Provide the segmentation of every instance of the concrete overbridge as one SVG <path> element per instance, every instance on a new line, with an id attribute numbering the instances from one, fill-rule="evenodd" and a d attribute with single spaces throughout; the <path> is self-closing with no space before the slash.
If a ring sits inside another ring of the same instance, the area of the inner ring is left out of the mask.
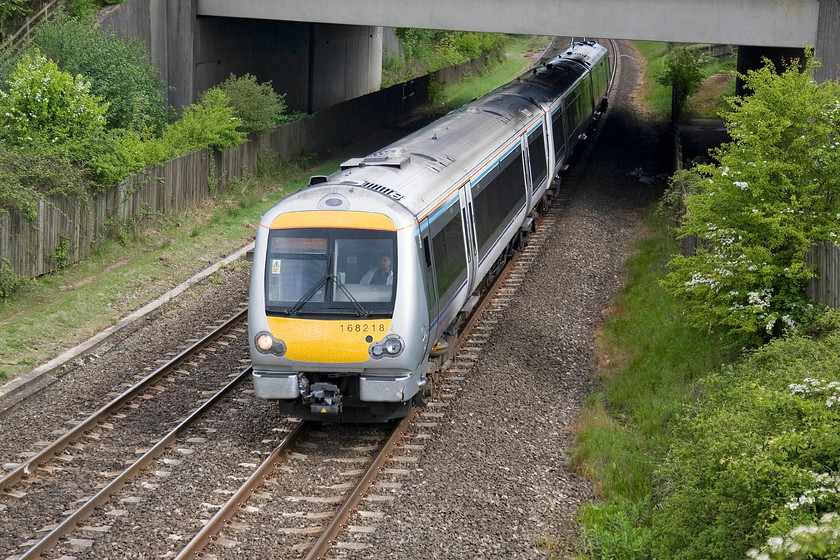
<path id="1" fill-rule="evenodd" d="M 174 106 L 192 102 L 198 92 L 225 79 L 231 73 L 252 73 L 262 81 L 271 79 L 278 90 L 288 92 L 287 100 L 293 109 L 311 111 L 378 89 L 381 75 L 382 27 L 408 27 L 605 38 L 730 44 L 739 46 L 740 69 L 759 64 L 762 56 L 777 57 L 800 53 L 805 45 L 813 46 L 823 65 L 816 78 L 821 80 L 837 78 L 840 65 L 840 0 L 133 0 L 118 6 L 129 17 L 115 17 L 108 23 L 147 42 L 154 58 L 161 60 L 168 82 L 180 92 L 169 98 Z M 136 27 L 146 17 L 146 26 Z"/>

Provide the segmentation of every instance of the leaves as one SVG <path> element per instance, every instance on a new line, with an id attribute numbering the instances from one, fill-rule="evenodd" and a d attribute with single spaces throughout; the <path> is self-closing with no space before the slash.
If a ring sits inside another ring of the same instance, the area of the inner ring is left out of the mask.
<path id="1" fill-rule="evenodd" d="M 840 155 L 837 150 L 840 139 L 840 88 L 836 82 L 817 84 L 810 76 L 817 63 L 808 55 L 804 74 L 794 62 L 781 74 L 776 74 L 771 64 L 744 77 L 747 86 L 754 95 L 730 101 L 730 111 L 723 116 L 734 141 L 714 151 L 716 163 L 697 166 L 674 177 L 674 185 L 686 184 L 685 217 L 677 230 L 680 237 L 695 236 L 706 241 L 693 257 L 675 257 L 670 264 L 672 270 L 664 284 L 668 290 L 687 299 L 694 324 L 770 336 L 796 331 L 812 311 L 803 289 L 816 272 L 803 266 L 803 255 L 816 241 L 840 241 Z"/>
<path id="2" fill-rule="evenodd" d="M 840 332 L 836 331 L 820 343 L 804 337 L 777 339 L 753 353 L 744 363 L 708 376 L 702 381 L 705 398 L 683 412 L 676 425 L 668 462 L 660 467 L 657 478 L 667 483 L 653 517 L 653 542 L 657 558 L 742 558 L 749 546 L 760 544 L 772 535 L 782 535 L 800 525 L 815 523 L 824 513 L 840 510 L 840 479 L 835 474 L 840 466 L 840 410 L 833 403 L 840 392 Z"/>
<path id="3" fill-rule="evenodd" d="M 235 113 L 242 123 L 242 130 L 247 133 L 254 132 L 272 131 L 283 122 L 286 106 L 283 95 L 278 94 L 273 88 L 270 81 L 260 84 L 253 75 L 249 74 L 239 77 L 232 75 L 218 87 L 226 94 Z"/>
<path id="4" fill-rule="evenodd" d="M 37 139 L 54 144 L 61 144 L 96 135 L 104 130 L 107 105 L 103 99 L 90 93 L 90 84 L 80 75 L 75 76 L 59 70 L 57 65 L 45 57 L 36 49 L 33 55 L 25 55 L 9 76 L 8 91 L 0 91 L 0 121 L 3 140 L 16 145 L 24 145 Z"/>

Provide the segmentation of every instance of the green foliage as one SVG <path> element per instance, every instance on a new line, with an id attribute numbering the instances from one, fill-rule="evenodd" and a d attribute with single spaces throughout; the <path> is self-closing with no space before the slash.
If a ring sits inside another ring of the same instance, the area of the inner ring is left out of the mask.
<path id="1" fill-rule="evenodd" d="M 823 558 L 837 558 L 840 554 L 840 516 L 834 512 L 823 515 L 818 524 L 800 526 L 792 530 L 784 537 L 771 537 L 761 549 L 752 549 L 747 553 L 747 557 L 759 560 L 797 560 Z"/>
<path id="2" fill-rule="evenodd" d="M 240 130 L 241 120 L 236 116 L 227 96 L 220 88 L 214 87 L 205 92 L 198 103 L 185 107 L 181 119 L 165 128 L 162 139 L 173 151 L 173 156 L 180 156 L 202 148 L 211 147 L 217 149 L 222 149 L 245 141 L 245 134 Z"/>
<path id="3" fill-rule="evenodd" d="M 159 78 L 159 70 L 151 61 L 142 42 L 135 40 L 122 40 L 111 29 L 100 29 L 96 27 L 94 18 L 71 18 L 60 12 L 54 19 L 38 27 L 32 44 L 46 57 L 55 61 L 63 71 L 84 76 L 91 84 L 91 93 L 107 100 L 109 104 L 105 115 L 108 128 L 126 128 L 138 131 L 159 132 L 167 122 L 165 82 Z"/>
<path id="4" fill-rule="evenodd" d="M 693 257 L 675 257 L 670 264 L 672 271 L 664 284 L 670 292 L 684 298 L 694 324 L 708 328 L 721 328 L 766 336 L 794 332 L 814 314 L 803 290 L 816 272 L 803 265 L 805 251 L 819 240 L 840 243 L 840 88 L 836 82 L 817 83 L 810 77 L 817 64 L 808 53 L 803 74 L 795 62 L 778 75 L 771 64 L 744 77 L 746 86 L 754 93 L 747 98 L 731 100 L 731 110 L 723 116 L 734 141 L 715 151 L 716 164 L 699 165 L 674 177 L 675 189 L 681 181 L 687 187 L 686 214 L 678 230 L 679 236 L 695 236 L 706 241 Z"/>
<path id="5" fill-rule="evenodd" d="M 28 0 L 0 0 L 0 22 L 4 22 L 25 14 L 28 8 Z"/>
<path id="6" fill-rule="evenodd" d="M 70 0 L 66 7 L 68 14 L 74 17 L 89 17 L 94 15 L 102 5 L 98 0 Z"/>
<path id="7" fill-rule="evenodd" d="M 286 109 L 283 95 L 278 94 L 273 88 L 270 81 L 260 84 L 253 75 L 247 74 L 238 78 L 232 74 L 229 78 L 218 87 L 227 95 L 236 115 L 242 122 L 242 130 L 247 133 L 270 131 L 274 130 L 285 120 L 283 114 Z"/>
<path id="8" fill-rule="evenodd" d="M 28 279 L 24 277 L 16 275 L 10 268 L 10 261 L 5 258 L 0 258 L 0 299 L 6 299 L 19 290 L 28 283 Z"/>
<path id="9" fill-rule="evenodd" d="M 81 76 L 60 71 L 55 63 L 49 60 L 36 49 L 32 55 L 25 54 L 9 76 L 8 91 L 0 90 L 0 129 L 3 141 L 17 145 L 23 145 L 38 140 L 59 145 L 97 135 L 104 130 L 105 121 L 104 114 L 108 106 L 101 98 L 90 93 L 90 84 Z"/>
<path id="10" fill-rule="evenodd" d="M 704 67 L 708 63 L 707 56 L 702 52 L 687 46 L 678 46 L 666 54 L 664 71 L 656 76 L 657 82 L 667 87 L 672 87 L 674 105 L 674 118 L 679 118 L 682 114 L 688 98 L 698 90 L 705 76 Z"/>
<path id="11" fill-rule="evenodd" d="M 69 263 L 70 239 L 66 234 L 59 234 L 59 244 L 49 256 L 56 264 L 56 268 L 59 270 L 66 268 Z"/>
<path id="12" fill-rule="evenodd" d="M 507 40 L 507 36 L 499 33 L 482 33 L 405 28 L 399 28 L 394 31 L 403 46 L 404 57 L 387 53 L 383 57 L 383 88 L 446 67 L 463 63 L 476 58 L 485 52 L 501 48 Z"/>
<path id="13" fill-rule="evenodd" d="M 639 502 L 631 502 L 623 500 L 614 500 L 600 505 L 586 504 L 581 508 L 578 519 L 582 526 L 581 551 L 589 557 L 617 560 L 635 560 L 647 557 L 649 533 L 649 529 L 646 525 L 648 514 L 648 505 L 646 500 Z"/>
<path id="14" fill-rule="evenodd" d="M 835 332 L 819 341 L 797 336 L 774 340 L 754 353 L 744 364 L 727 367 L 703 380 L 697 390 L 705 397 L 682 413 L 675 430 L 675 442 L 657 476 L 664 496 L 653 516 L 651 540 L 654 556 L 678 560 L 715 558 L 720 560 L 743 558 L 747 550 L 774 535 L 785 534 L 800 525 L 812 525 L 826 513 L 840 510 L 840 452 L 840 332 Z"/>
<path id="15" fill-rule="evenodd" d="M 0 143 L 0 213 L 15 210 L 21 212 L 24 218 L 33 223 L 37 217 L 37 204 L 41 196 L 51 194 L 69 196 L 83 202 L 87 200 L 88 181 L 82 169 L 71 164 L 67 155 L 52 145 L 32 142 L 24 146 L 10 146 Z"/>

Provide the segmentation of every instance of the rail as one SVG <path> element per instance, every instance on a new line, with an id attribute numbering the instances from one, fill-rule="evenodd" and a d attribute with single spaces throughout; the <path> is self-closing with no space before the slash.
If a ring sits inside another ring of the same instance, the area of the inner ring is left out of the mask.
<path id="1" fill-rule="evenodd" d="M 8 473 L 0 481 L 0 493 L 16 484 L 29 475 L 39 466 L 44 464 L 57 455 L 90 430 L 103 418 L 115 412 L 148 387 L 152 385 L 164 375 L 173 370 L 197 353 L 211 341 L 225 333 L 234 325 L 243 320 L 247 314 L 247 309 L 243 309 L 226 322 L 180 353 L 171 360 L 154 371 L 107 404 L 96 411 L 83 421 Z"/>

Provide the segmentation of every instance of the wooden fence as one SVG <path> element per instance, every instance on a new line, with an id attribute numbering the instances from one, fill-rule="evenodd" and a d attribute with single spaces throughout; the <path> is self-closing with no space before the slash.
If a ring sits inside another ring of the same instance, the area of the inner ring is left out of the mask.
<path id="1" fill-rule="evenodd" d="M 15 33 L 3 38 L 0 48 L 6 55 L 15 52 L 28 43 L 31 38 L 33 32 L 43 19 L 47 19 L 54 15 L 59 8 L 65 4 L 66 0 L 49 0 L 33 13 L 25 19 Z"/>
<path id="2" fill-rule="evenodd" d="M 806 289 L 806 294 L 813 299 L 835 309 L 840 308 L 840 250 L 833 244 L 823 242 L 812 248 L 805 254 L 805 261 L 808 266 L 817 266 L 819 275 L 811 281 Z"/>

